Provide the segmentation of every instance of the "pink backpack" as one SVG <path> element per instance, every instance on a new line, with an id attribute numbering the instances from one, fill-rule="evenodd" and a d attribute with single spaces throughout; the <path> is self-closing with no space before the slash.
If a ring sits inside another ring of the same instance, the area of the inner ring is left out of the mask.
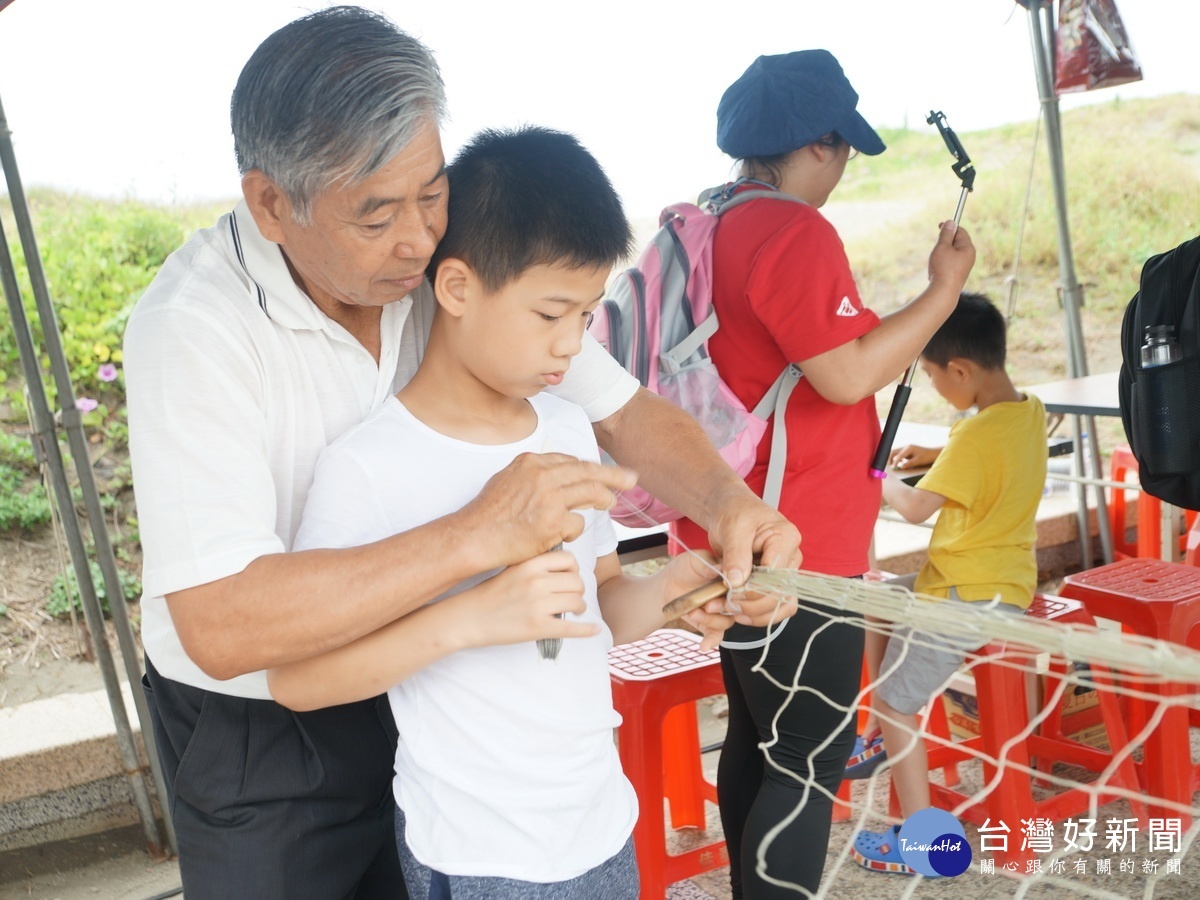
<path id="1" fill-rule="evenodd" d="M 659 229 L 635 265 L 618 276 L 594 315 L 588 330 L 624 368 L 633 374 L 644 387 L 681 407 L 700 423 L 726 462 L 742 477 L 751 470 L 769 416 L 776 413 L 778 422 L 800 373 L 796 365 L 787 366 L 753 411 L 748 411 L 719 376 L 708 354 L 707 343 L 719 326 L 712 304 L 712 242 L 720 214 L 748 200 L 767 197 L 796 202 L 804 202 L 772 188 L 731 194 L 734 185 L 708 200 L 703 207 L 688 203 L 672 204 L 661 213 Z M 620 494 L 611 518 L 625 526 L 638 527 L 677 520 L 683 515 L 637 486 Z M 786 452 L 786 429 L 775 428 L 764 500 L 777 506 Z"/>

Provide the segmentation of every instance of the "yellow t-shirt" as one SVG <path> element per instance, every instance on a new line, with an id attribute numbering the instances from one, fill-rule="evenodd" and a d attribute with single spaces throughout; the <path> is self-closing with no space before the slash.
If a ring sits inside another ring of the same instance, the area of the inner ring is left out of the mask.
<path id="1" fill-rule="evenodd" d="M 937 596 L 947 596 L 953 586 L 962 600 L 989 600 L 999 593 L 1001 600 L 1025 609 L 1031 604 L 1037 581 L 1035 518 L 1046 480 L 1047 450 L 1044 406 L 1038 398 L 1029 394 L 1024 401 L 996 403 L 952 426 L 945 448 L 916 487 L 946 497 L 933 530 L 926 563 L 916 578 L 915 590 Z"/>

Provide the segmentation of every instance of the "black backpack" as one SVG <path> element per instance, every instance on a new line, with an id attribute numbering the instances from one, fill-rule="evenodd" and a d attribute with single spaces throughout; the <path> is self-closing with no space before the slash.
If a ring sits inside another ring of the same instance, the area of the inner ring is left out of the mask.
<path id="1" fill-rule="evenodd" d="M 1151 257 L 1142 268 L 1139 290 L 1126 307 L 1121 334 L 1122 362 L 1119 377 L 1119 401 L 1126 437 L 1138 463 L 1140 483 L 1144 491 L 1173 505 L 1189 509 L 1200 509 L 1200 237 L 1196 237 L 1169 251 Z M 1141 351 L 1148 327 L 1171 325 L 1180 350 L 1180 359 L 1151 367 L 1142 367 Z"/>

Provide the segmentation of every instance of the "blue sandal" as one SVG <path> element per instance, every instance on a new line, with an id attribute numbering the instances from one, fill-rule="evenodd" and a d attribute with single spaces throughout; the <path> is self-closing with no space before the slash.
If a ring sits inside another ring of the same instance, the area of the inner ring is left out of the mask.
<path id="1" fill-rule="evenodd" d="M 877 733 L 873 738 L 865 741 L 862 735 L 856 737 L 854 747 L 845 769 L 844 778 L 849 779 L 867 779 L 887 757 L 882 735 Z"/>
<path id="2" fill-rule="evenodd" d="M 900 854 L 898 836 L 899 826 L 894 826 L 882 832 L 861 831 L 856 835 L 852 849 L 852 856 L 859 865 L 873 871 L 898 874 L 915 875 L 915 871 L 904 862 Z"/>

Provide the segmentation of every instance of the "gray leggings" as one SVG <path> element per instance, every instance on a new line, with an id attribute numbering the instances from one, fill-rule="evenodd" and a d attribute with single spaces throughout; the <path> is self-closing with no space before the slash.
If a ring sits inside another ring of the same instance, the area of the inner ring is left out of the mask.
<path id="1" fill-rule="evenodd" d="M 405 880 L 412 900 L 599 900 L 637 900 L 639 893 L 638 871 L 631 838 L 617 854 L 598 866 L 573 879 L 549 883 L 529 882 L 497 877 L 443 875 L 418 862 L 412 854 L 404 837 L 405 822 L 403 811 L 396 807 L 396 841 Z"/>

